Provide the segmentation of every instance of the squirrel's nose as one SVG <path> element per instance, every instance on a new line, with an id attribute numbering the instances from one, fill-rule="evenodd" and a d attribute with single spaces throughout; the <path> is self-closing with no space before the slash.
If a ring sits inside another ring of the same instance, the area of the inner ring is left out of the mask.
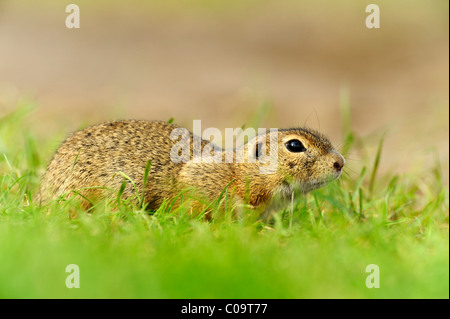
<path id="1" fill-rule="evenodd" d="M 333 167 L 338 171 L 340 171 L 342 169 L 343 165 L 343 164 L 337 161 L 335 163 L 334 161 Z"/>
<path id="2" fill-rule="evenodd" d="M 342 169 L 345 163 L 345 160 L 342 155 L 336 152 L 337 153 L 335 157 L 334 155 L 334 161 L 333 166 L 336 170 L 336 171 L 340 172 Z"/>

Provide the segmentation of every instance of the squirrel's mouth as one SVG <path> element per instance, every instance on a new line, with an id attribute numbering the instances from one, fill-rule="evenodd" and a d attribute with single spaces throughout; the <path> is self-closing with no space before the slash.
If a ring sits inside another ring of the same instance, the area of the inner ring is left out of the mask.
<path id="1" fill-rule="evenodd" d="M 277 189 L 277 193 L 281 194 L 283 197 L 287 197 L 287 198 L 291 197 L 294 192 L 299 192 L 304 194 L 310 191 L 321 187 L 326 185 L 329 182 L 323 181 L 319 182 L 319 181 L 308 182 L 292 181 L 285 181 L 287 180 L 283 181 L 279 188 Z"/>
<path id="2" fill-rule="evenodd" d="M 334 176 L 334 175 L 327 178 L 310 180 L 305 182 L 303 181 L 288 179 L 284 180 L 276 192 L 281 194 L 285 197 L 290 197 L 295 191 L 305 194 L 311 191 L 325 186 L 332 181 L 338 178 L 340 176 Z"/>
<path id="3" fill-rule="evenodd" d="M 316 179 L 304 182 L 300 181 L 296 181 L 289 183 L 286 181 L 282 182 L 288 184 L 289 184 L 290 188 L 292 188 L 292 190 L 298 190 L 303 193 L 306 193 L 310 191 L 324 187 L 332 181 L 338 178 L 340 176 L 330 176 L 330 177 L 322 179 Z"/>
<path id="4" fill-rule="evenodd" d="M 332 180 L 312 180 L 314 181 L 299 183 L 299 189 L 300 189 L 302 193 L 306 193 L 315 189 L 321 188 L 322 187 L 329 183 Z"/>

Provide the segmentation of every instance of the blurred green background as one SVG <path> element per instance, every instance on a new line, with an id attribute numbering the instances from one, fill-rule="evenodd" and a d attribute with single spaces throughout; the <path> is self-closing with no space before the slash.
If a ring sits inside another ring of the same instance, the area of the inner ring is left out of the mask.
<path id="1" fill-rule="evenodd" d="M 0 0 L 0 298 L 409 298 L 448 298 L 448 267 L 449 80 L 448 1 L 376 1 L 381 11 L 381 29 L 366 29 L 366 1 L 227 0 L 155 1 L 74 1 L 81 9 L 81 29 L 67 29 L 65 8 L 71 1 L 26 0 Z M 344 148 L 347 161 L 345 173 L 339 181 L 297 200 L 292 207 L 280 212 L 274 224 L 228 219 L 209 222 L 188 217 L 185 210 L 168 213 L 165 206 L 152 215 L 145 211 L 99 205 L 93 214 L 81 214 L 79 219 L 69 220 L 70 202 L 42 208 L 29 203 L 49 159 L 66 134 L 86 125 L 117 118 L 164 119 L 173 118 L 190 129 L 193 119 L 202 119 L 202 127 L 239 127 L 244 124 L 271 127 L 306 125 L 325 132 L 338 149 Z M 75 262 L 81 267 L 81 289 L 66 289 L 64 267 Z M 375 262 L 381 268 L 381 289 L 367 289 L 365 267 Z"/>
<path id="2" fill-rule="evenodd" d="M 71 1 L 46 1 L 0 0 L 0 115 L 16 107 L 18 98 L 31 98 L 39 107 L 33 118 L 39 132 L 50 136 L 64 128 L 65 133 L 77 129 L 81 123 L 90 124 L 115 118 L 174 119 L 191 129 L 193 119 L 201 119 L 204 127 L 240 127 L 265 101 L 272 105 L 271 113 L 264 125 L 268 127 L 285 127 L 305 124 L 325 132 L 336 145 L 342 142 L 338 107 L 342 90 L 348 91 L 352 113 L 352 127 L 358 134 L 378 140 L 381 133 L 387 132 L 384 155 L 380 164 L 380 170 L 410 171 L 411 166 L 428 167 L 438 156 L 448 174 L 448 74 L 448 1 L 377 1 L 381 12 L 381 29 L 366 29 L 366 2 L 356 1 L 233 0 L 147 1 L 72 1 L 79 5 L 81 13 L 81 29 L 65 28 L 65 8 Z"/>

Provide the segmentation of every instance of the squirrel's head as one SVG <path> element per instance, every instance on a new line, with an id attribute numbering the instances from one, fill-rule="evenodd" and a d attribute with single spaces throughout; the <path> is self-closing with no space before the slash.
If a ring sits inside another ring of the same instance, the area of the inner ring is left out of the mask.
<path id="1" fill-rule="evenodd" d="M 341 175 L 345 162 L 344 158 L 339 152 L 335 150 L 330 141 L 321 133 L 311 129 L 301 128 L 294 128 L 275 131 L 266 134 L 266 143 L 253 141 L 255 157 L 259 159 L 261 168 L 267 167 L 266 175 L 274 173 L 282 177 L 282 184 L 279 191 L 289 193 L 294 189 L 298 189 L 303 192 L 307 192 L 320 187 L 337 178 Z M 265 149 L 270 149 L 267 153 Z M 274 158 L 273 154 L 278 154 Z M 264 164 L 264 160 L 269 160 Z"/>
<path id="2" fill-rule="evenodd" d="M 283 175 L 285 183 L 292 187 L 298 188 L 304 192 L 321 187 L 340 176 L 345 162 L 344 158 L 339 152 L 335 150 L 330 141 L 322 134 L 314 130 L 303 128 L 280 130 L 278 133 L 278 171 Z"/>

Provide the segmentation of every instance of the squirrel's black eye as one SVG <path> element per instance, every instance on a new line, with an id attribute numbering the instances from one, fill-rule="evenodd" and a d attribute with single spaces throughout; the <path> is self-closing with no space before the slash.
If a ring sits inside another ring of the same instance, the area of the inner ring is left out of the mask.
<path id="1" fill-rule="evenodd" d="M 289 141 L 285 144 L 287 149 L 291 152 L 298 153 L 298 152 L 302 152 L 306 151 L 306 149 L 302 143 L 298 140 L 294 139 Z"/>

